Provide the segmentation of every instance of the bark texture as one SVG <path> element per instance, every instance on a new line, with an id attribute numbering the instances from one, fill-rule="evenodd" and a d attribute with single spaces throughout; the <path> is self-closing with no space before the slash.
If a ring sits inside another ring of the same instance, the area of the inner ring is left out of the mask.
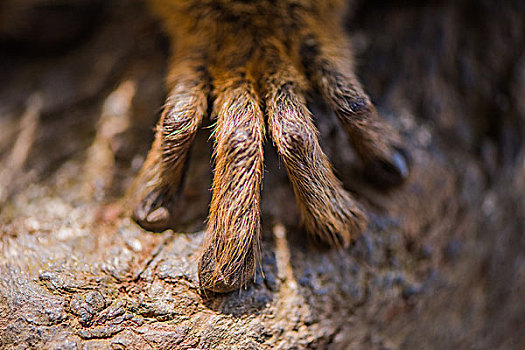
<path id="1" fill-rule="evenodd" d="M 3 48 L 0 52 L 0 268 L 0 349 L 525 349 L 525 5 L 524 1 L 428 1 L 415 5 L 404 2 L 357 1 L 347 22 L 359 63 L 360 79 L 385 118 L 399 129 L 412 149 L 413 173 L 404 187 L 386 194 L 368 184 L 345 135 L 334 116 L 312 96 L 311 106 L 324 148 L 346 186 L 364 204 L 372 223 L 350 248 L 339 251 L 311 245 L 298 224 L 300 215 L 287 176 L 271 144 L 267 141 L 262 212 L 262 263 L 249 289 L 224 295 L 202 295 L 198 287 L 197 262 L 210 195 L 211 178 L 209 128 L 199 131 L 192 153 L 184 196 L 181 232 L 148 233 L 128 219 L 124 194 L 144 160 L 165 93 L 163 82 L 168 48 L 155 19 L 150 17 L 142 4 L 131 1 L 111 2 L 95 12 L 99 17 L 63 51 L 50 54 L 40 46 L 29 46 L 22 30 L 13 34 L 0 27 Z"/>

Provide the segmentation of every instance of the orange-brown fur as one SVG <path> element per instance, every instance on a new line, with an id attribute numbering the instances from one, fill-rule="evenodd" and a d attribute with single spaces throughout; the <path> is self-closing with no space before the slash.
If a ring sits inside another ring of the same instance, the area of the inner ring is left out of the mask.
<path id="1" fill-rule="evenodd" d="M 260 214 L 260 190 L 263 173 L 263 146 L 266 116 L 270 135 L 284 163 L 293 187 L 306 229 L 321 239 L 336 246 L 345 246 L 366 227 L 366 216 L 335 176 L 328 159 L 320 147 L 317 134 L 303 96 L 310 86 L 316 87 L 340 119 L 356 150 L 365 163 L 393 184 L 400 183 L 407 175 L 407 160 L 397 140 L 378 117 L 374 107 L 353 73 L 351 50 L 337 18 L 344 12 L 344 1 L 287 0 L 283 1 L 261 0 L 248 1 L 232 0 L 150 0 L 153 9 L 163 21 L 164 26 L 171 39 L 174 52 L 168 82 L 171 89 L 165 109 L 157 127 L 156 139 L 134 186 L 135 219 L 144 227 L 153 230 L 160 230 L 173 225 L 172 205 L 181 186 L 183 170 L 189 147 L 207 109 L 207 99 L 213 100 L 212 117 L 216 118 L 215 143 L 215 175 L 206 237 L 199 265 L 199 278 L 203 288 L 221 293 L 237 289 L 253 276 L 259 250 Z"/>

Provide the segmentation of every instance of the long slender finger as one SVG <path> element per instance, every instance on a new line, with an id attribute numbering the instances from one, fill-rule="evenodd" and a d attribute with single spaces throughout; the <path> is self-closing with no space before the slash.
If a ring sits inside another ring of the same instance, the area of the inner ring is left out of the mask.
<path id="1" fill-rule="evenodd" d="M 374 106 L 365 92 L 354 73 L 352 54 L 348 41 L 341 28 L 334 24 L 325 24 L 322 31 L 313 32 L 306 36 L 299 47 L 305 71 L 319 89 L 330 106 L 335 112 L 346 131 L 354 147 L 359 155 L 368 166 L 373 168 L 377 176 L 390 185 L 400 184 L 408 175 L 409 160 L 407 152 L 403 150 L 397 134 L 380 119 Z"/>
<path id="2" fill-rule="evenodd" d="M 166 229 L 172 224 L 173 209 L 176 192 L 181 188 L 184 169 L 188 152 L 207 108 L 207 98 L 209 91 L 207 73 L 204 68 L 206 63 L 202 52 L 194 48 L 181 48 L 171 63 L 168 83 L 171 87 L 160 119 L 157 125 L 155 140 L 144 164 L 135 183 L 132 194 L 136 203 L 133 217 L 141 226 L 154 231 Z"/>
<path id="3" fill-rule="evenodd" d="M 357 206 L 349 194 L 342 188 L 342 184 L 335 176 L 332 170 L 331 164 L 319 145 L 317 131 L 311 119 L 311 115 L 307 108 L 306 103 L 300 91 L 302 84 L 300 76 L 284 53 L 282 48 L 276 45 L 270 45 L 266 50 L 266 71 L 275 73 L 263 79 L 263 84 L 266 94 L 266 103 L 269 127 L 271 131 L 273 142 L 284 163 L 298 202 L 306 228 L 322 240 L 335 245 L 347 245 L 351 239 L 363 230 L 366 223 L 366 216 Z"/>
<path id="4" fill-rule="evenodd" d="M 226 292 L 237 289 L 253 276 L 259 247 L 260 223 L 260 190 L 263 173 L 263 154 L 264 120 L 254 88 L 254 82 L 249 73 L 244 72 L 214 71 L 215 99 L 214 112 L 217 118 L 217 126 L 215 132 L 215 158 L 216 162 L 212 196 L 206 239 L 199 265 L 199 277 L 202 288 L 218 292 Z"/>

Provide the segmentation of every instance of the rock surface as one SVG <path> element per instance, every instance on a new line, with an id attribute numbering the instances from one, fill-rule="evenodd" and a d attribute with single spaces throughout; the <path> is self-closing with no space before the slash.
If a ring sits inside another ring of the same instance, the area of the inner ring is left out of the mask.
<path id="1" fill-rule="evenodd" d="M 157 24 L 140 3 L 125 1 L 106 4 L 102 20 L 65 52 L 41 55 L 11 48 L 0 53 L 0 253 L 0 349 L 514 349 L 525 348 L 525 80 L 525 6 L 523 2 L 434 1 L 411 6 L 401 0 L 388 4 L 381 1 L 357 2 L 347 22 L 359 62 L 361 80 L 384 116 L 401 131 L 411 149 L 414 167 L 406 186 L 387 194 L 368 185 L 335 117 L 313 98 L 312 106 L 325 148 L 347 188 L 354 192 L 368 212 L 372 223 L 350 248 L 340 251 L 311 245 L 298 225 L 298 213 L 286 175 L 271 146 L 267 146 L 263 204 L 263 261 L 254 281 L 244 290 L 224 295 L 204 295 L 199 289 L 196 266 L 210 194 L 211 172 L 210 128 L 203 128 L 192 153 L 181 232 L 148 233 L 136 225 L 126 216 L 125 192 L 146 155 L 164 94 L 163 79 L 169 50 Z"/>

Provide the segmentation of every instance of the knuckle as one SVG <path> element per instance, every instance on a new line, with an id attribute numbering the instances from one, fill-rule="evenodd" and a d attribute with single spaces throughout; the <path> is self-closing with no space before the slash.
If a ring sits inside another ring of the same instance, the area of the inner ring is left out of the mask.
<path id="1" fill-rule="evenodd" d="M 341 116 L 345 118 L 357 119 L 365 118 L 373 112 L 373 106 L 370 101 L 363 97 L 359 96 L 345 96 L 343 95 L 339 104 L 339 112 Z"/>
<path id="2" fill-rule="evenodd" d="M 233 129 L 229 131 L 224 140 L 227 145 L 232 148 L 236 148 L 241 147 L 249 142 L 249 141 L 254 139 L 253 134 L 246 128 L 239 127 Z"/>
<path id="3" fill-rule="evenodd" d="M 193 133 L 196 129 L 198 125 L 198 121 L 191 112 L 191 111 L 185 108 L 171 108 L 166 110 L 162 119 L 161 127 L 163 133 L 167 136 L 174 136 L 178 134 L 184 134 Z"/>
<path id="4" fill-rule="evenodd" d="M 287 123 L 283 125 L 283 137 L 285 141 L 288 148 L 297 148 L 301 145 L 304 144 L 308 136 L 308 129 L 301 127 L 303 125 L 298 125 L 298 123 Z"/>

